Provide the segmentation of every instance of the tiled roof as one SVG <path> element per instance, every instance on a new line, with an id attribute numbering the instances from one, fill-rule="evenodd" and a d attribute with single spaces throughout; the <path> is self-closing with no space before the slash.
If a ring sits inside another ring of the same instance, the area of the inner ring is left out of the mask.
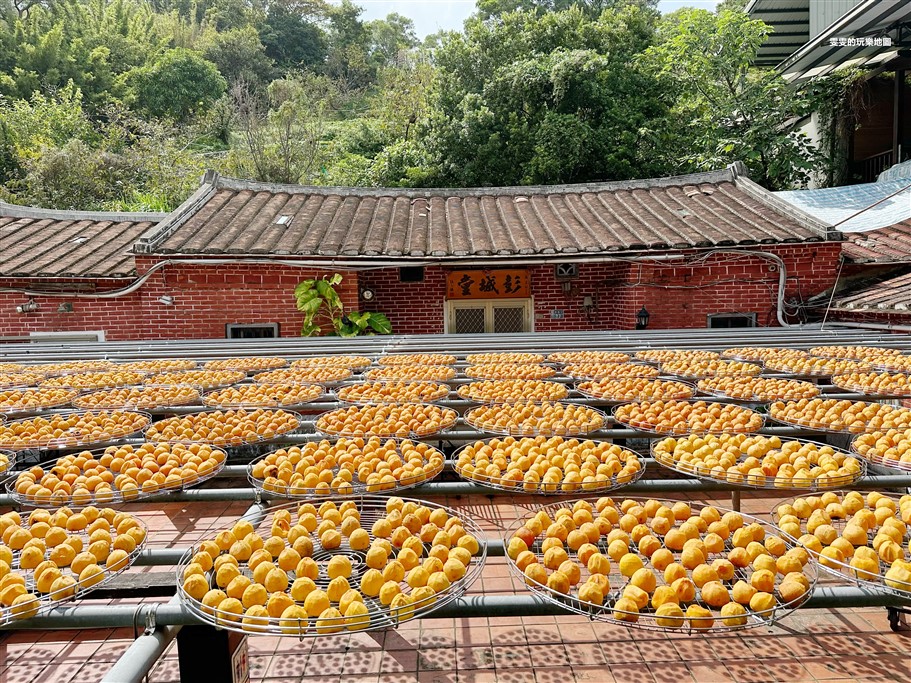
<path id="1" fill-rule="evenodd" d="M 136 273 L 131 247 L 138 238 L 167 214 L 153 213 L 102 213 L 46 210 L 0 203 L 0 277 L 133 277 Z"/>
<path id="2" fill-rule="evenodd" d="M 207 174 L 201 188 L 167 220 L 145 234 L 136 246 L 136 252 L 164 254 L 279 255 L 321 257 L 448 257 L 593 253 L 803 242 L 841 239 L 824 223 L 788 205 L 738 173 L 738 166 L 722 171 L 650 180 L 560 186 L 457 189 L 382 189 L 313 187 L 245 182 Z"/>
<path id="3" fill-rule="evenodd" d="M 911 273 L 898 276 L 888 279 L 836 300 L 832 309 L 848 311 L 873 311 L 907 313 L 911 312 Z"/>
<path id="4" fill-rule="evenodd" d="M 847 239 L 843 246 L 844 255 L 855 263 L 886 263 L 911 262 L 911 219 L 891 226 L 863 233 L 845 235 Z"/>

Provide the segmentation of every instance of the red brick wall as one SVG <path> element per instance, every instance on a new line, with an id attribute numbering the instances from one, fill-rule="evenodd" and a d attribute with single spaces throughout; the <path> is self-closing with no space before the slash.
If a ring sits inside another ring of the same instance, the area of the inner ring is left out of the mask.
<path id="1" fill-rule="evenodd" d="M 113 299 L 87 299 L 35 296 L 39 309 L 36 313 L 18 314 L 14 309 L 29 299 L 22 293 L 0 292 L 0 336 L 23 336 L 36 331 L 65 331 L 104 330 L 108 340 L 152 339 L 224 338 L 226 323 L 263 323 L 278 322 L 281 337 L 299 336 L 303 315 L 294 307 L 293 288 L 301 281 L 317 274 L 312 271 L 284 266 L 235 265 L 229 266 L 186 265 L 169 265 L 153 274 L 136 293 Z M 344 280 L 339 289 L 346 307 L 357 308 L 357 274 L 343 271 Z M 124 287 L 128 281 L 97 281 L 97 291 Z M 57 313 L 60 302 L 72 302 L 73 313 Z M 136 266 L 145 273 L 153 259 L 140 259 Z M 0 279 L 0 288 L 29 284 Z M 173 296 L 174 305 L 163 305 L 157 301 L 163 295 Z M 30 284 L 34 289 L 51 283 L 45 280 Z"/>
<path id="2" fill-rule="evenodd" d="M 634 329 L 637 313 L 644 304 L 650 314 L 649 329 L 692 328 L 707 327 L 707 315 L 721 313 L 756 313 L 758 326 L 777 325 L 776 311 L 779 274 L 774 262 L 749 254 L 717 254 L 695 265 L 684 266 L 674 261 L 582 263 L 569 293 L 564 293 L 561 282 L 555 278 L 553 265 L 542 265 L 529 268 L 535 311 L 535 331 Z M 434 334 L 443 332 L 446 282 L 446 269 L 428 266 L 423 283 L 399 283 L 398 268 L 361 272 L 359 281 L 375 290 L 376 298 L 370 308 L 387 314 L 392 322 L 394 332 L 406 334 Z M 786 302 L 800 303 L 830 287 L 836 278 L 841 243 L 821 243 L 812 245 L 776 246 L 762 248 L 784 259 L 788 277 L 785 292 Z M 582 307 L 585 296 L 592 296 L 596 308 L 588 314 Z M 563 319 L 550 317 L 553 310 L 562 311 Z"/>
<path id="3" fill-rule="evenodd" d="M 41 310 L 31 314 L 17 314 L 14 307 L 28 301 L 24 294 L 0 292 L 0 337 L 25 335 L 33 331 L 105 330 L 108 339 L 224 338 L 226 323 L 279 323 L 281 336 L 298 336 L 302 318 L 294 306 L 293 287 L 315 272 L 281 265 L 223 265 L 170 265 L 152 275 L 137 292 L 112 300 L 36 297 Z M 776 325 L 775 308 L 779 274 L 771 262 L 749 254 L 737 255 L 717 254 L 697 264 L 683 265 L 673 261 L 582 263 L 569 293 L 564 293 L 551 265 L 529 267 L 537 331 L 617 329 L 634 329 L 637 310 L 644 304 L 651 314 L 649 329 L 705 327 L 707 315 L 715 313 L 756 313 L 758 325 Z M 428 266 L 422 283 L 400 283 L 398 268 L 342 273 L 345 279 L 340 289 L 346 307 L 384 312 L 392 321 L 394 334 L 443 333 L 444 326 L 446 268 Z M 771 246 L 762 248 L 785 259 L 788 276 L 786 298 L 802 301 L 831 287 L 838 269 L 839 242 L 813 245 Z M 378 296 L 369 305 L 358 301 L 358 284 L 372 287 Z M 124 287 L 125 281 L 96 281 L 98 290 Z M 145 272 L 156 259 L 144 256 L 137 259 L 138 271 Z M 56 313 L 59 303 L 71 300 L 74 313 Z M 582 309 L 584 296 L 591 296 L 596 307 L 590 313 Z M 156 300 L 163 295 L 174 296 L 175 304 L 167 307 Z M 26 284 L 0 280 L 0 288 Z M 554 310 L 563 312 L 563 319 L 550 317 Z"/>

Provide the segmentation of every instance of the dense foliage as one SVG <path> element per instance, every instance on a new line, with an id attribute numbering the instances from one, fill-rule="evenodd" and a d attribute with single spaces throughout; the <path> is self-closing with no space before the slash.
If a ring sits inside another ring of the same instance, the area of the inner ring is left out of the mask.
<path id="1" fill-rule="evenodd" d="M 663 175 L 715 168 L 742 159 L 758 181 L 776 189 L 802 183 L 820 156 L 811 143 L 782 124 L 808 111 L 813 101 L 787 87 L 774 72 L 754 69 L 750 63 L 769 28 L 743 14 L 740 0 L 727 0 L 718 14 L 689 9 L 661 17 L 653 0 L 482 0 L 462 31 L 438 34 L 420 42 L 409 19 L 396 14 L 368 23 L 352 0 L 331 4 L 323 0 L 0 0 L 0 200 L 64 208 L 169 209 L 190 194 L 205 167 L 266 181 L 319 184 L 453 186 L 580 182 Z"/>

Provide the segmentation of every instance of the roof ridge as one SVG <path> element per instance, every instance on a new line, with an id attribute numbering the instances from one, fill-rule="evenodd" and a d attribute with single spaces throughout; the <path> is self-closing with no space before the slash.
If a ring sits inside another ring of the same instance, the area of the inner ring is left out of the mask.
<path id="1" fill-rule="evenodd" d="M 166 217 L 169 213 L 155 212 L 144 212 L 86 211 L 51 209 L 13 204 L 0 201 L 0 216 L 4 217 L 79 221 L 83 220 L 96 221 L 127 222 L 137 222 L 160 221 Z"/>
<path id="2" fill-rule="evenodd" d="M 507 186 L 463 188 L 413 188 L 385 187 L 381 188 L 332 186 L 315 186 L 271 183 L 227 177 L 207 171 L 206 180 L 210 178 L 215 189 L 245 190 L 295 194 L 304 193 L 319 195 L 342 194 L 348 196 L 441 197 L 461 197 L 497 195 L 516 196 L 551 194 L 573 194 L 672 186 L 703 183 L 734 182 L 738 173 L 731 166 L 718 170 L 659 178 L 549 185 Z"/>

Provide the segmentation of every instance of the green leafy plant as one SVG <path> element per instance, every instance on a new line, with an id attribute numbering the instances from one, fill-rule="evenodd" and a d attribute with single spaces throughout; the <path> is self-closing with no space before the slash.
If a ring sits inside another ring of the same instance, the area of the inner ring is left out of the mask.
<path id="1" fill-rule="evenodd" d="M 331 325 L 332 330 L 328 332 L 328 336 L 353 337 L 362 335 L 391 334 L 391 322 L 383 313 L 354 311 L 346 313 L 344 305 L 335 287 L 341 283 L 343 279 L 341 275 L 337 273 L 320 279 L 306 279 L 296 286 L 294 293 L 297 308 L 304 313 L 304 321 L 301 332 L 301 336 L 313 336 L 322 333 L 324 325 Z"/>

